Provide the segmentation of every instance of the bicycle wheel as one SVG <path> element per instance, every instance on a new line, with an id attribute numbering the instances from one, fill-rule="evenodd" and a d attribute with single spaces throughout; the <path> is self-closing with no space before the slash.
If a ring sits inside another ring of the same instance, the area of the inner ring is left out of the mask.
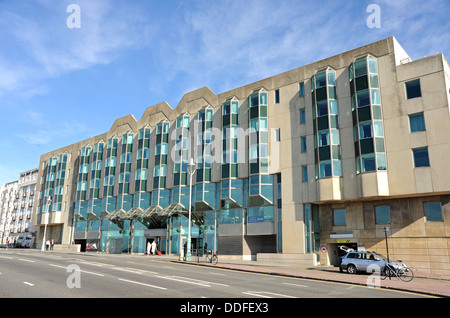
<path id="1" fill-rule="evenodd" d="M 398 270 L 398 277 L 403 281 L 408 282 L 410 281 L 414 278 L 414 274 L 412 270 L 408 268 L 404 268 L 406 269 L 402 269 Z"/>
<path id="2" fill-rule="evenodd" d="M 387 267 L 385 267 L 381 269 L 380 274 L 380 279 L 382 280 L 386 279 L 387 276 L 388 278 L 389 270 Z"/>
<path id="3" fill-rule="evenodd" d="M 387 277 L 392 278 L 390 277 L 395 277 L 397 276 L 395 272 L 392 268 L 386 266 L 380 273 L 380 279 L 384 280 Z"/>
<path id="4" fill-rule="evenodd" d="M 212 255 L 211 262 L 214 266 L 215 265 L 218 263 L 218 256 L 216 255 Z"/>

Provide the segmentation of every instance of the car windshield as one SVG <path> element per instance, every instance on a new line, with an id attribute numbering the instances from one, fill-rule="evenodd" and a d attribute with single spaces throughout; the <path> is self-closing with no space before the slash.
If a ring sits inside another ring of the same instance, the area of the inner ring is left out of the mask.
<path id="1" fill-rule="evenodd" d="M 387 260 L 387 256 L 386 258 L 384 255 L 377 253 L 374 252 L 373 254 L 377 256 L 379 258 L 383 260 Z"/>

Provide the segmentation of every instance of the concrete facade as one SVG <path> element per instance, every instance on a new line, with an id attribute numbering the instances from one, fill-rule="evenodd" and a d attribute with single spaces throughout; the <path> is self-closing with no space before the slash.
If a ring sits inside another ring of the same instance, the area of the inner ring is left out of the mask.
<path id="1" fill-rule="evenodd" d="M 186 94 L 174 110 L 165 102 L 147 108 L 140 120 L 130 115 L 117 119 L 108 132 L 41 156 L 38 181 L 39 204 L 35 207 L 33 223 L 39 227 L 42 236 L 45 223 L 57 243 L 68 244 L 72 242 L 95 243 L 98 250 L 106 251 L 113 238 L 112 231 L 117 230 L 114 239 L 130 240 L 129 248 L 133 251 L 151 238 L 157 238 L 167 253 L 180 253 L 179 242 L 185 241 L 185 226 L 175 214 L 162 223 L 144 213 L 157 207 L 170 214 L 169 206 L 178 202 L 181 214 L 187 215 L 188 158 L 197 158 L 192 205 L 194 213 L 206 218 L 195 225 L 200 246 L 206 242 L 223 256 L 250 259 L 277 257 L 326 264 L 336 264 L 340 245 L 386 253 L 383 228 L 388 227 L 389 252 L 392 258 L 401 258 L 413 267 L 432 272 L 448 273 L 450 269 L 449 249 L 450 169 L 447 158 L 450 153 L 450 126 L 449 105 L 450 73 L 448 64 L 442 53 L 412 62 L 395 38 L 391 37 L 227 92 L 216 94 L 206 87 Z M 209 165 L 193 150 L 177 163 L 176 151 L 183 153 L 182 143 L 210 150 L 208 142 L 199 140 L 194 128 L 201 115 L 205 124 L 200 132 L 216 128 L 214 151 L 207 156 L 217 156 Z M 234 137 L 223 137 L 222 130 L 232 125 L 244 132 L 235 138 L 236 152 L 224 142 Z M 130 234 L 134 225 L 127 225 L 134 208 L 141 208 L 138 225 L 144 225 L 141 234 Z M 408 98 L 406 87 L 415 84 L 421 95 Z M 223 155 L 226 150 L 244 160 L 224 162 Z M 106 168 L 112 155 L 118 159 L 114 170 Z M 182 122 L 185 117 L 190 124 L 188 139 Z M 166 137 L 169 153 L 159 154 Z M 420 123 L 411 128 L 411 115 L 416 115 Z M 160 130 L 168 122 L 167 138 Z M 162 229 L 166 230 L 167 236 L 153 234 Z M 120 227 L 104 229 L 108 222 Z M 209 190 L 215 199 L 205 199 Z M 167 194 L 170 198 L 165 204 L 161 203 Z M 94 168 L 92 162 L 102 162 Z M 114 152 L 114 138 L 118 144 Z M 237 107 L 233 113 L 233 101 Z"/>

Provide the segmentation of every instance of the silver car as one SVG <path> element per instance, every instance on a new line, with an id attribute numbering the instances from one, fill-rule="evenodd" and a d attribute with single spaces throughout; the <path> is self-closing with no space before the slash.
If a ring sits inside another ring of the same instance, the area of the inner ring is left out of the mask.
<path id="1" fill-rule="evenodd" d="M 387 263 L 387 260 L 381 255 L 374 252 L 366 251 L 352 251 L 343 256 L 340 265 L 340 270 L 347 270 L 348 273 L 354 274 L 360 272 L 372 273 L 376 272 L 380 273 Z"/>

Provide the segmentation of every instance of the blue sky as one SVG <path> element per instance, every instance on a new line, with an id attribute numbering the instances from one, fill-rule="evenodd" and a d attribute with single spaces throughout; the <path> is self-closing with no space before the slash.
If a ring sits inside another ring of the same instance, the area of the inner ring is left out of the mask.
<path id="1" fill-rule="evenodd" d="M 450 37 L 449 0 L 313 0 L 178 0 L 25 0 L 0 0 L 0 185 L 17 179 L 20 172 L 38 167 L 40 155 L 108 131 L 116 118 L 131 114 L 139 120 L 147 107 L 165 101 L 175 108 L 185 93 L 206 86 L 219 93 L 373 42 L 392 36 L 396 38 L 414 60 L 438 52 L 450 57 Z M 366 22 L 371 13 L 366 9 L 371 3 L 380 6 L 380 28 L 369 28 Z M 80 28 L 68 28 L 66 22 L 71 13 L 66 10 L 71 3 L 80 7 Z"/>

